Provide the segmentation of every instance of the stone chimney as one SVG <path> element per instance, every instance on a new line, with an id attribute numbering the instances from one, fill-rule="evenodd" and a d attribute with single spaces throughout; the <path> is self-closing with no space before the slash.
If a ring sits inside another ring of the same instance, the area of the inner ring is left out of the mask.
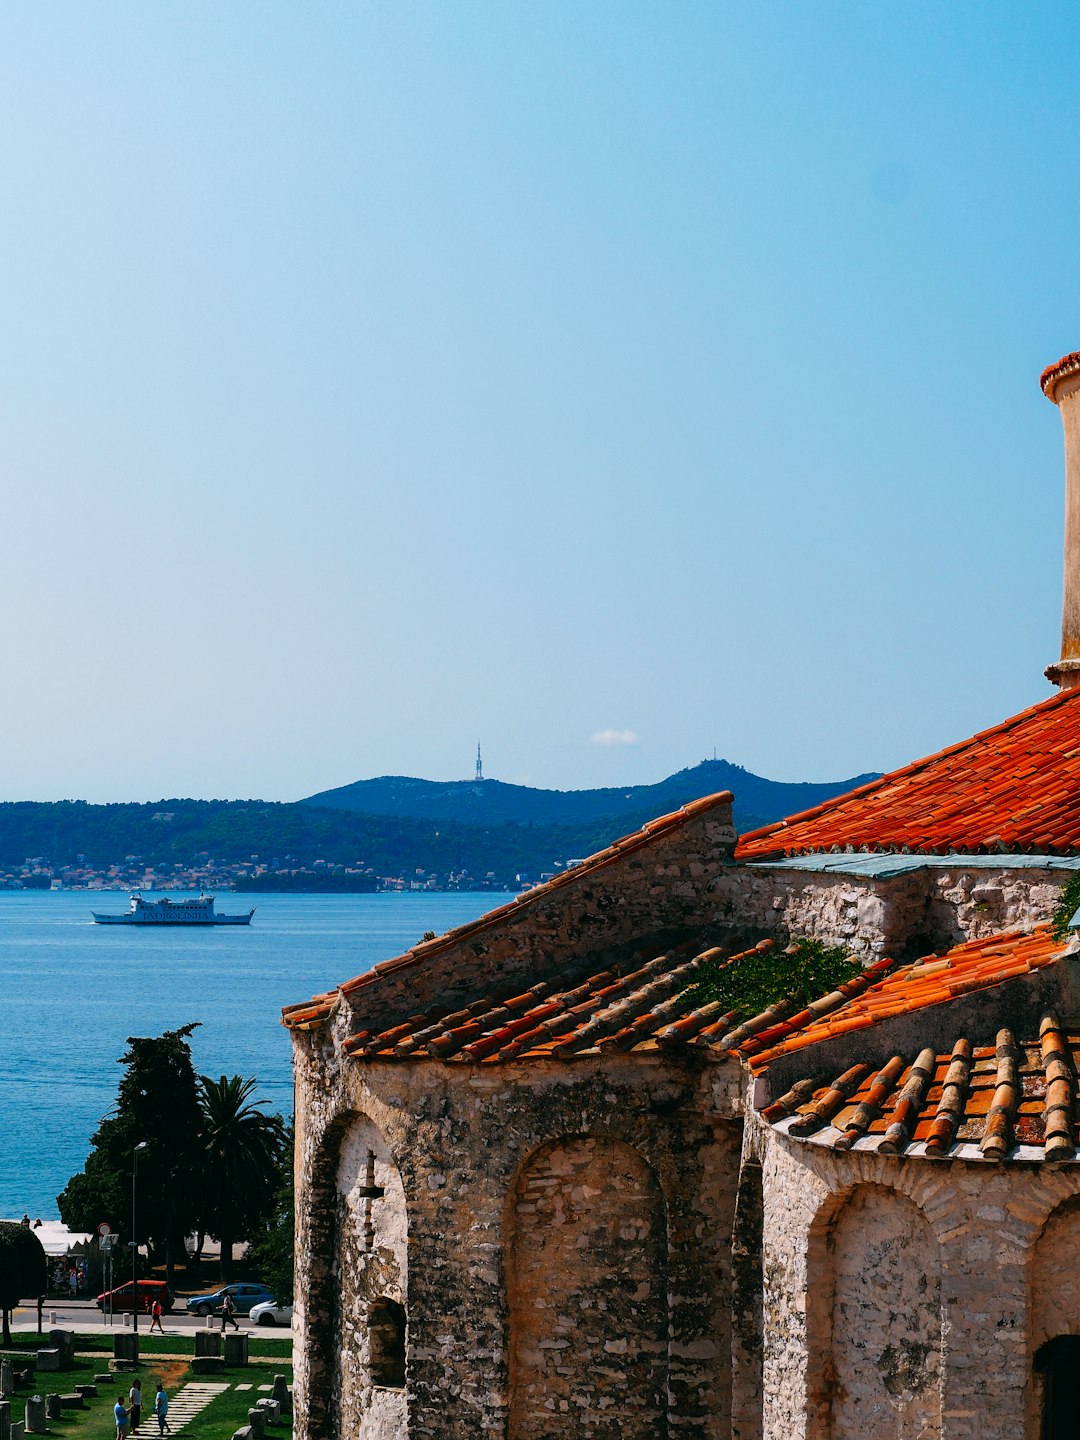
<path id="1" fill-rule="evenodd" d="M 1066 474 L 1064 569 L 1061 656 L 1058 662 L 1047 667 L 1045 673 L 1049 680 L 1064 690 L 1080 686 L 1080 352 L 1073 352 L 1045 369 L 1041 377 L 1041 386 L 1047 397 L 1058 406 L 1064 427 Z"/>

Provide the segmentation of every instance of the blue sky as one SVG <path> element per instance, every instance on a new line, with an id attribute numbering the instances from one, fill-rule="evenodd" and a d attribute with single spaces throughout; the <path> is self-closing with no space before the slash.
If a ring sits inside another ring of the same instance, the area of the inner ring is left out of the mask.
<path id="1" fill-rule="evenodd" d="M 1076 266 L 1080 13 L 1066 5 L 591 3 L 44 5 L 9 4 L 0 22 L 0 158 L 2 299 L 0 612 L 5 620 L 1 798 L 149 799 L 172 795 L 296 797 L 371 774 L 469 775 L 479 736 L 490 775 L 560 788 L 654 780 L 713 752 L 777 779 L 828 779 L 905 763 L 1051 694 L 1041 669 L 1058 656 L 1063 502 L 1060 421 L 1036 385 L 1041 367 L 1080 344 Z"/>

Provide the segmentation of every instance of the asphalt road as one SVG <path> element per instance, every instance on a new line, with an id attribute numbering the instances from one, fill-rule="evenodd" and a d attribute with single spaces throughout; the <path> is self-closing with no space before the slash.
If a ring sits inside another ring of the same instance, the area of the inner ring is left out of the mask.
<path id="1" fill-rule="evenodd" d="M 111 1326 L 92 1300 L 46 1302 L 44 1309 L 44 1325 L 46 1330 L 52 1327 L 54 1313 L 56 1327 L 74 1329 L 90 1332 L 109 1332 L 131 1328 L 131 1317 L 119 1314 L 115 1315 Z M 182 1299 L 172 1314 L 163 1316 L 162 1324 L 166 1334 L 179 1335 L 207 1328 L 207 1320 L 186 1313 Z M 12 1315 L 12 1329 L 37 1331 L 37 1306 L 21 1306 Z M 242 1330 L 266 1338 L 291 1336 L 290 1327 L 249 1325 L 246 1317 L 236 1316 Z M 149 1332 L 151 1316 L 139 1315 L 139 1334 L 144 1335 Z M 220 1317 L 211 1317 L 213 1328 L 220 1328 Z"/>

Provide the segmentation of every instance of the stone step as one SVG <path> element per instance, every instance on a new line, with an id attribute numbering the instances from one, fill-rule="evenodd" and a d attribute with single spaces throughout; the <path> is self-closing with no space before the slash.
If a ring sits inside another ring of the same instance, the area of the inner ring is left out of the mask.
<path id="1" fill-rule="evenodd" d="M 188 1382 L 170 1399 L 167 1422 L 173 1434 L 179 1432 L 209 1405 L 212 1400 L 230 1388 L 229 1382 Z M 144 1423 L 156 1422 L 151 1404 L 145 1414 Z"/>

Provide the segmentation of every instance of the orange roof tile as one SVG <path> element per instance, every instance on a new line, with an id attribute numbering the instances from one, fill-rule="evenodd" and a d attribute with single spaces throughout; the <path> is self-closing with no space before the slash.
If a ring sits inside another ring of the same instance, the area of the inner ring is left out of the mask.
<path id="1" fill-rule="evenodd" d="M 524 992 L 503 990 L 485 994 L 467 1007 L 453 1012 L 432 1010 L 382 1033 L 363 1032 L 347 1039 L 345 1053 L 370 1059 L 406 1061 L 433 1057 L 455 1063 L 486 1063 L 519 1059 L 569 1059 L 580 1055 L 625 1050 L 656 1050 L 659 1043 L 681 1046 L 696 1045 L 718 1006 L 695 1008 L 694 979 L 704 964 L 724 959 L 726 953 L 711 947 L 695 955 L 685 947 L 607 964 L 593 973 L 579 961 Z M 726 1030 L 732 1016 L 718 1015 Z M 726 963 L 739 963 L 736 955 Z"/>
<path id="2" fill-rule="evenodd" d="M 898 968 L 887 958 L 800 1009 L 788 1000 L 739 1023 L 716 1002 L 702 1002 L 694 983 L 708 965 L 736 966 L 753 950 L 730 956 L 716 947 L 695 952 L 690 945 L 599 962 L 578 959 L 528 988 L 504 985 L 480 992 L 468 1004 L 435 1005 L 384 1030 L 360 1029 L 343 1042 L 346 1055 L 367 1060 L 399 1062 L 434 1059 L 449 1063 L 496 1063 L 522 1059 L 563 1061 L 615 1052 L 735 1054 L 760 1075 L 779 1057 L 810 1049 L 818 1042 L 868 1029 L 888 1019 L 944 1004 L 971 991 L 988 988 L 1055 962 L 1065 950 L 1044 925 L 1031 932 L 1003 933 L 961 945 L 947 953 Z M 311 1006 L 296 1023 L 310 1023 Z M 772 940 L 763 940 L 754 950 L 772 947 Z"/>
<path id="3" fill-rule="evenodd" d="M 1080 687 L 1054 696 L 977 735 L 804 812 L 741 836 L 736 852 L 737 860 L 756 860 L 814 852 L 848 850 L 960 853 L 1009 851 L 1066 854 L 1080 853 Z"/>
<path id="4" fill-rule="evenodd" d="M 861 1142 L 884 1155 L 901 1155 L 920 1143 L 927 1158 L 943 1160 L 957 1153 L 957 1145 L 976 1145 L 984 1158 L 998 1163 L 1014 1157 L 1018 1146 L 1034 1147 L 1042 1153 L 1023 1157 L 1059 1163 L 1074 1159 L 1080 1139 L 1076 1071 L 1080 1056 L 1080 1031 L 1064 1027 L 1054 1012 L 1046 1013 L 1035 1034 L 1018 1039 L 1007 1027 L 998 1030 L 995 1046 L 974 1047 L 969 1037 L 959 1036 L 949 1053 L 925 1047 L 916 1054 L 896 1055 L 877 1071 L 862 1062 L 837 1077 L 803 1078 L 761 1112 L 762 1118 L 797 1138 L 813 1136 L 841 1151 Z"/>
<path id="5" fill-rule="evenodd" d="M 1054 391 L 1057 381 L 1080 370 L 1080 352 L 1072 352 L 1045 368 L 1040 377 L 1040 385 L 1045 395 L 1054 402 Z"/>
<path id="6" fill-rule="evenodd" d="M 826 1038 L 879 1024 L 885 1020 L 942 1004 L 973 991 L 990 988 L 1012 978 L 1055 962 L 1065 950 L 1064 942 L 1054 940 L 1047 924 L 1028 932 L 1015 931 L 966 942 L 949 951 L 946 955 L 898 968 L 863 989 L 840 1008 L 799 1027 L 770 1047 L 754 1049 L 752 1041 L 740 1048 L 754 1071 L 763 1071 L 775 1058 L 810 1046 Z"/>
<path id="7" fill-rule="evenodd" d="M 715 808 L 730 805 L 734 799 L 730 791 L 723 791 L 688 803 L 676 811 L 648 822 L 640 830 L 618 839 L 577 866 L 518 896 L 513 900 L 488 912 L 477 920 L 451 930 L 433 940 L 418 944 L 400 956 L 377 964 L 369 971 L 312 1000 L 284 1007 L 282 1013 L 283 1023 L 290 1028 L 309 1028 L 327 1019 L 339 997 L 376 983 L 384 975 L 417 965 L 433 956 L 450 949 L 521 912 L 558 889 L 574 883 L 634 851 L 652 843 L 658 836 L 681 827 L 689 820 Z"/>

